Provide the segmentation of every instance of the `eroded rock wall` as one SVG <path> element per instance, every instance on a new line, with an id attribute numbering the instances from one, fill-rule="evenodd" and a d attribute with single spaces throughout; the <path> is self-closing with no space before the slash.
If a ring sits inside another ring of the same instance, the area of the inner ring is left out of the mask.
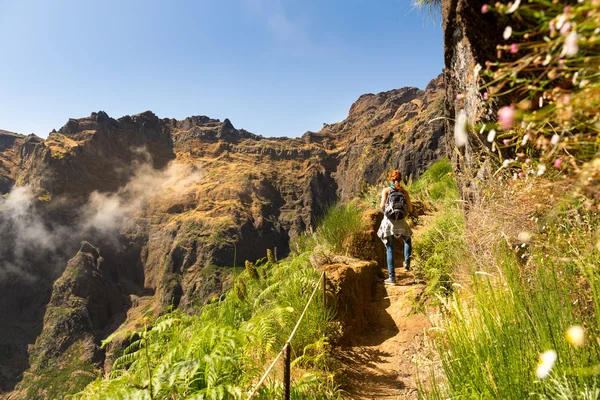
<path id="1" fill-rule="evenodd" d="M 458 151 L 455 152 L 454 123 L 460 110 L 464 110 L 470 126 L 479 120 L 494 120 L 493 109 L 484 103 L 483 92 L 479 87 L 481 83 L 474 72 L 477 63 L 485 68 L 486 62 L 495 59 L 497 52 L 496 47 L 502 37 L 503 24 L 495 13 L 481 13 L 482 6 L 488 2 L 484 0 L 442 0 L 442 22 L 444 34 L 445 80 L 445 98 L 444 103 L 446 152 L 452 159 L 455 171 L 461 172 L 456 176 L 462 198 L 473 200 L 479 195 L 474 178 L 486 175 L 485 166 L 479 158 L 480 151 L 486 144 L 475 131 L 471 133 L 469 143 Z"/>

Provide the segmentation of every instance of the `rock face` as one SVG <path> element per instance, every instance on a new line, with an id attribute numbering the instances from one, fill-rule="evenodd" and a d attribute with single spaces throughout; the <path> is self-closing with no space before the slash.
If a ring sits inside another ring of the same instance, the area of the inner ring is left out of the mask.
<path id="1" fill-rule="evenodd" d="M 68 359 L 80 359 L 82 371 L 106 370 L 110 357 L 98 348 L 100 340 L 146 313 L 162 313 L 171 305 L 193 312 L 224 291 L 230 283 L 230 267 L 265 256 L 266 249 L 276 247 L 280 256 L 288 252 L 290 239 L 313 226 L 331 204 L 357 196 L 364 186 L 381 183 L 382 176 L 395 167 L 416 178 L 428 165 L 446 154 L 440 146 L 444 125 L 442 121 L 443 77 L 433 80 L 426 89 L 408 88 L 361 96 L 351 107 L 348 119 L 295 139 L 267 138 L 234 127 L 233 123 L 196 115 L 182 120 L 160 118 L 150 112 L 114 119 L 103 112 L 93 113 L 88 118 L 70 119 L 62 129 L 52 132 L 46 140 L 0 131 L 0 235 L 3 245 L 0 251 L 0 390 L 12 390 L 25 371 L 25 378 L 11 398 L 49 398 L 47 394 L 30 390 L 41 385 L 50 374 L 48 366 L 56 364 L 62 380 L 77 381 L 65 367 Z"/>
<path id="2" fill-rule="evenodd" d="M 484 105 L 483 95 L 473 70 L 478 63 L 485 68 L 485 62 L 496 59 L 496 45 L 501 42 L 504 25 L 495 13 L 482 14 L 481 9 L 486 0 L 442 0 L 442 9 L 444 39 L 446 96 L 444 105 L 447 152 L 452 158 L 455 170 L 463 173 L 456 176 L 462 198 L 467 199 L 477 197 L 477 189 L 474 185 L 473 177 L 485 173 L 474 158 L 474 153 L 486 144 L 473 135 L 467 145 L 459 151 L 463 157 L 458 157 L 459 152 L 454 151 L 454 122 L 459 111 L 464 110 L 471 125 L 478 120 L 494 120 L 491 109 Z"/>
<path id="3" fill-rule="evenodd" d="M 425 91 L 414 88 L 404 88 L 374 95 L 370 94 L 361 96 L 352 106 L 348 118 L 341 123 L 325 126 L 319 135 L 334 136 L 340 149 L 339 162 L 335 176 L 339 186 L 338 194 L 343 201 L 356 195 L 364 184 L 375 184 L 384 175 L 392 169 L 399 169 L 405 178 L 412 177 L 416 179 L 428 166 L 445 155 L 444 136 L 444 123 L 439 110 L 443 107 L 443 95 L 444 85 L 443 76 L 439 77 L 431 81 Z"/>

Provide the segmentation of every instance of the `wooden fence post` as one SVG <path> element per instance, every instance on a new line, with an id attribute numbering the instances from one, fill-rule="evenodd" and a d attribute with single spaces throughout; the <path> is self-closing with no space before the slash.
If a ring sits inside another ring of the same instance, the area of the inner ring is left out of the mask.
<path id="1" fill-rule="evenodd" d="M 290 377 L 291 355 L 291 345 L 288 341 L 285 346 L 284 351 L 284 387 L 283 400 L 290 400 Z"/>

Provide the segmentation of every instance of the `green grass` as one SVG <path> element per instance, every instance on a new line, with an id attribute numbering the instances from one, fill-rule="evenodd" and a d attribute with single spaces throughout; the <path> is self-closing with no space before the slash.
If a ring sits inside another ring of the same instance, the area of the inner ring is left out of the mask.
<path id="1" fill-rule="evenodd" d="M 600 281 L 597 268 L 600 263 L 600 252 L 590 245 L 590 238 L 594 237 L 600 225 L 600 220 L 596 214 L 580 211 L 554 215 L 554 224 L 545 227 L 537 241 L 516 251 L 503 242 L 496 245 L 497 263 L 495 271 L 490 274 L 474 273 L 472 280 L 472 291 L 471 295 L 453 296 L 448 303 L 443 330 L 436 339 L 446 382 L 438 382 L 434 390 L 421 393 L 423 398 L 433 399 L 452 398 L 493 398 L 512 399 L 535 398 L 543 399 L 592 398 L 598 392 L 600 367 L 600 346 L 596 338 L 600 336 L 600 321 L 598 314 L 600 303 Z M 535 375 L 539 354 L 553 349 L 559 357 L 548 378 L 539 380 Z M 565 332 L 572 325 L 582 325 L 586 331 L 587 341 L 585 346 L 577 348 L 565 340 Z"/>
<path id="2" fill-rule="evenodd" d="M 355 201 L 347 204 L 338 204 L 330 207 L 325 215 L 319 223 L 315 234 L 306 233 L 298 237 L 291 245 L 292 250 L 297 254 L 314 251 L 318 247 L 322 250 L 335 254 L 344 254 L 346 249 L 346 241 L 351 235 L 364 229 L 364 223 L 361 216 L 363 209 Z"/>
<path id="3" fill-rule="evenodd" d="M 413 182 L 407 187 L 412 199 L 426 202 L 455 201 L 459 199 L 458 191 L 451 164 L 449 160 L 445 158 L 430 166 L 417 181 Z"/>
<path id="4" fill-rule="evenodd" d="M 464 236 L 465 226 L 464 217 L 457 205 L 453 204 L 439 211 L 427 225 L 422 232 L 413 238 L 413 247 L 415 262 L 414 272 L 417 278 L 425 279 L 427 287 L 425 292 L 428 296 L 439 294 L 446 296 L 451 294 L 453 289 L 453 280 L 452 276 L 457 265 L 467 258 L 467 251 Z"/>
<path id="5" fill-rule="evenodd" d="M 437 211 L 433 215 L 432 219 L 427 224 L 413 239 L 413 248 L 415 261 L 413 269 L 416 277 L 426 282 L 426 300 L 439 294 L 445 296 L 451 295 L 453 287 L 453 275 L 455 267 L 467 256 L 466 243 L 464 237 L 465 225 L 464 216 L 460 207 L 458 191 L 452 171 L 452 167 L 448 159 L 442 159 L 434 164 L 416 181 L 410 183 L 407 188 L 413 202 L 420 202 Z"/>

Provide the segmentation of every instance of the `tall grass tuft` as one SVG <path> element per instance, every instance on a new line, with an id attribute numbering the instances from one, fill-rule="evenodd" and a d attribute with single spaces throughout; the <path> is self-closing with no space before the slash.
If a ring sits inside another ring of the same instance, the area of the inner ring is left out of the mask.
<path id="1" fill-rule="evenodd" d="M 449 159 L 442 159 L 431 166 L 418 180 L 411 183 L 407 188 L 414 202 L 426 203 L 430 209 L 437 209 L 422 230 L 417 230 L 413 243 L 416 262 L 414 267 L 415 277 L 426 280 L 427 285 L 426 292 L 429 296 L 439 294 L 446 296 L 452 292 L 453 284 L 453 275 L 455 267 L 466 258 L 466 246 L 464 238 L 465 222 L 460 206 L 457 185 L 454 178 L 451 165 Z"/>
<path id="2" fill-rule="evenodd" d="M 346 249 L 346 241 L 351 235 L 364 229 L 364 222 L 361 215 L 362 211 L 361 207 L 354 202 L 346 204 L 339 204 L 332 206 L 318 224 L 315 234 L 306 233 L 299 236 L 290 246 L 295 254 L 300 254 L 313 251 L 317 248 L 322 251 L 334 254 L 344 254 Z"/>
<path id="3" fill-rule="evenodd" d="M 436 339 L 446 381 L 434 391 L 423 395 L 430 399 L 455 398 L 493 398 L 512 399 L 535 398 L 596 398 L 600 381 L 600 346 L 596 338 L 600 336 L 600 282 L 597 271 L 600 260 L 600 252 L 589 243 L 600 225 L 600 218 L 595 214 L 580 211 L 560 215 L 552 226 L 545 226 L 537 242 L 514 248 L 503 241 L 496 245 L 497 265 L 491 273 L 476 270 L 473 276 L 471 294 L 453 295 L 446 304 L 446 318 Z M 564 335 L 571 326 L 583 327 L 585 342 L 569 342 Z M 539 365 L 540 354 L 551 350 L 557 354 L 556 363 L 545 368 Z"/>
<path id="4" fill-rule="evenodd" d="M 417 181 L 412 182 L 407 188 L 411 195 L 415 200 L 431 202 L 448 201 L 457 201 L 459 198 L 457 185 L 453 175 L 452 167 L 449 159 L 444 158 L 430 166 Z"/>

